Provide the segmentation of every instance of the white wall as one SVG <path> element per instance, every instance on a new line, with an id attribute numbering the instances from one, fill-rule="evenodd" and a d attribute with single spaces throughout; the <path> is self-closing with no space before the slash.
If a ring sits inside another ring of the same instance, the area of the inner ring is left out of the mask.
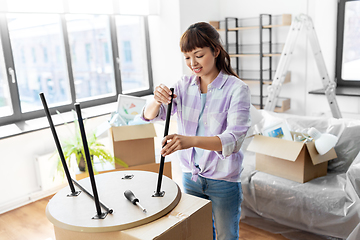
<path id="1" fill-rule="evenodd" d="M 154 83 L 154 87 L 162 83 L 168 86 L 170 86 L 180 78 L 182 74 L 182 59 L 179 47 L 179 41 L 181 34 L 180 27 L 180 23 L 179 0 L 161 0 L 160 16 L 149 16 L 149 26 L 151 50 L 152 68 Z"/>

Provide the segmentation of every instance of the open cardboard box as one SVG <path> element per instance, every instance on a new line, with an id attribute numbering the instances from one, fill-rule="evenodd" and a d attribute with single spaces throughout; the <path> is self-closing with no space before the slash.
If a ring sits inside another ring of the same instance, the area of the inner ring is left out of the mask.
<path id="1" fill-rule="evenodd" d="M 154 137 L 156 137 L 155 129 L 153 123 L 148 123 L 150 124 L 132 125 L 127 126 L 111 127 L 109 130 L 109 134 L 111 149 L 114 156 L 118 158 L 127 163 L 129 167 L 139 165 L 155 163 L 155 156 Z M 116 164 L 115 168 L 122 168 L 122 166 Z"/>
<path id="2" fill-rule="evenodd" d="M 264 172 L 291 180 L 302 183 L 306 182 L 318 177 L 325 176 L 327 173 L 327 167 L 328 161 L 337 157 L 334 147 L 324 155 L 320 155 L 316 150 L 314 142 L 297 142 L 259 135 L 256 134 L 246 150 L 256 153 L 256 170 Z"/>

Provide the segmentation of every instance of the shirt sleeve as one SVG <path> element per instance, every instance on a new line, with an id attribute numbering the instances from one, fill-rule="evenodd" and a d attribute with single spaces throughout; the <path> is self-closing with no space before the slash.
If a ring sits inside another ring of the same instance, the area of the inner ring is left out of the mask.
<path id="1" fill-rule="evenodd" d="M 140 117 L 143 121 L 149 122 L 153 122 L 163 120 L 165 120 L 166 116 L 166 110 L 164 104 L 161 104 L 160 107 L 158 114 L 155 118 L 150 120 L 145 118 L 144 116 L 144 112 L 146 107 L 146 104 L 143 108 L 141 112 Z"/>
<path id="2" fill-rule="evenodd" d="M 222 152 L 216 151 L 217 155 L 222 159 L 224 159 L 232 154 L 239 151 L 247 133 L 247 132 L 251 125 L 250 114 L 250 91 L 248 85 L 243 85 L 236 89 L 233 94 L 228 112 L 227 118 L 226 119 L 227 123 L 227 127 L 225 131 L 221 134 L 217 135 L 220 139 L 222 144 Z"/>
<path id="3" fill-rule="evenodd" d="M 146 104 L 143 108 L 141 112 L 140 117 L 141 119 L 147 122 L 164 121 L 166 120 L 166 117 L 168 105 L 162 104 L 161 103 L 158 114 L 154 119 L 150 120 L 144 118 L 144 113 L 146 106 Z M 173 99 L 172 106 L 172 115 L 176 112 L 178 99 L 180 94 L 179 93 L 179 85 L 178 83 L 173 86 L 174 88 L 174 94 L 178 95 L 178 97 Z"/>

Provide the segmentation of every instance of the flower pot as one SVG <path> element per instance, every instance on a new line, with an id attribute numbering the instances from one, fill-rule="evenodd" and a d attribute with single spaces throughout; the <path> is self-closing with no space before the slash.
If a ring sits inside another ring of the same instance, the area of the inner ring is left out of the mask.
<path id="1" fill-rule="evenodd" d="M 80 171 L 85 172 L 85 165 L 86 165 L 83 155 L 82 157 L 81 155 L 80 160 L 78 164 L 78 167 Z"/>
<path id="2" fill-rule="evenodd" d="M 81 154 L 80 160 L 78 164 L 78 167 L 81 172 L 85 172 L 86 170 L 85 171 L 86 167 L 86 163 L 83 155 Z M 91 157 L 91 161 L 93 162 L 93 155 L 89 156 Z"/>

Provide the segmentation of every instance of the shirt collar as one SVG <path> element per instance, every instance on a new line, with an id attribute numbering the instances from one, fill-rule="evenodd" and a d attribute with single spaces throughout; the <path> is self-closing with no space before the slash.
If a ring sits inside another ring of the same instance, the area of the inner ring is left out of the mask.
<path id="1" fill-rule="evenodd" d="M 229 75 L 224 72 L 221 70 L 218 75 L 210 85 L 211 87 L 221 89 L 226 82 L 229 76 Z M 192 75 L 192 78 L 191 85 L 199 85 L 199 77 L 195 75 Z"/>
<path id="2" fill-rule="evenodd" d="M 224 70 L 221 70 L 218 75 L 210 85 L 211 87 L 221 89 L 226 82 L 229 76 L 229 75 L 224 72 L 222 71 Z"/>

